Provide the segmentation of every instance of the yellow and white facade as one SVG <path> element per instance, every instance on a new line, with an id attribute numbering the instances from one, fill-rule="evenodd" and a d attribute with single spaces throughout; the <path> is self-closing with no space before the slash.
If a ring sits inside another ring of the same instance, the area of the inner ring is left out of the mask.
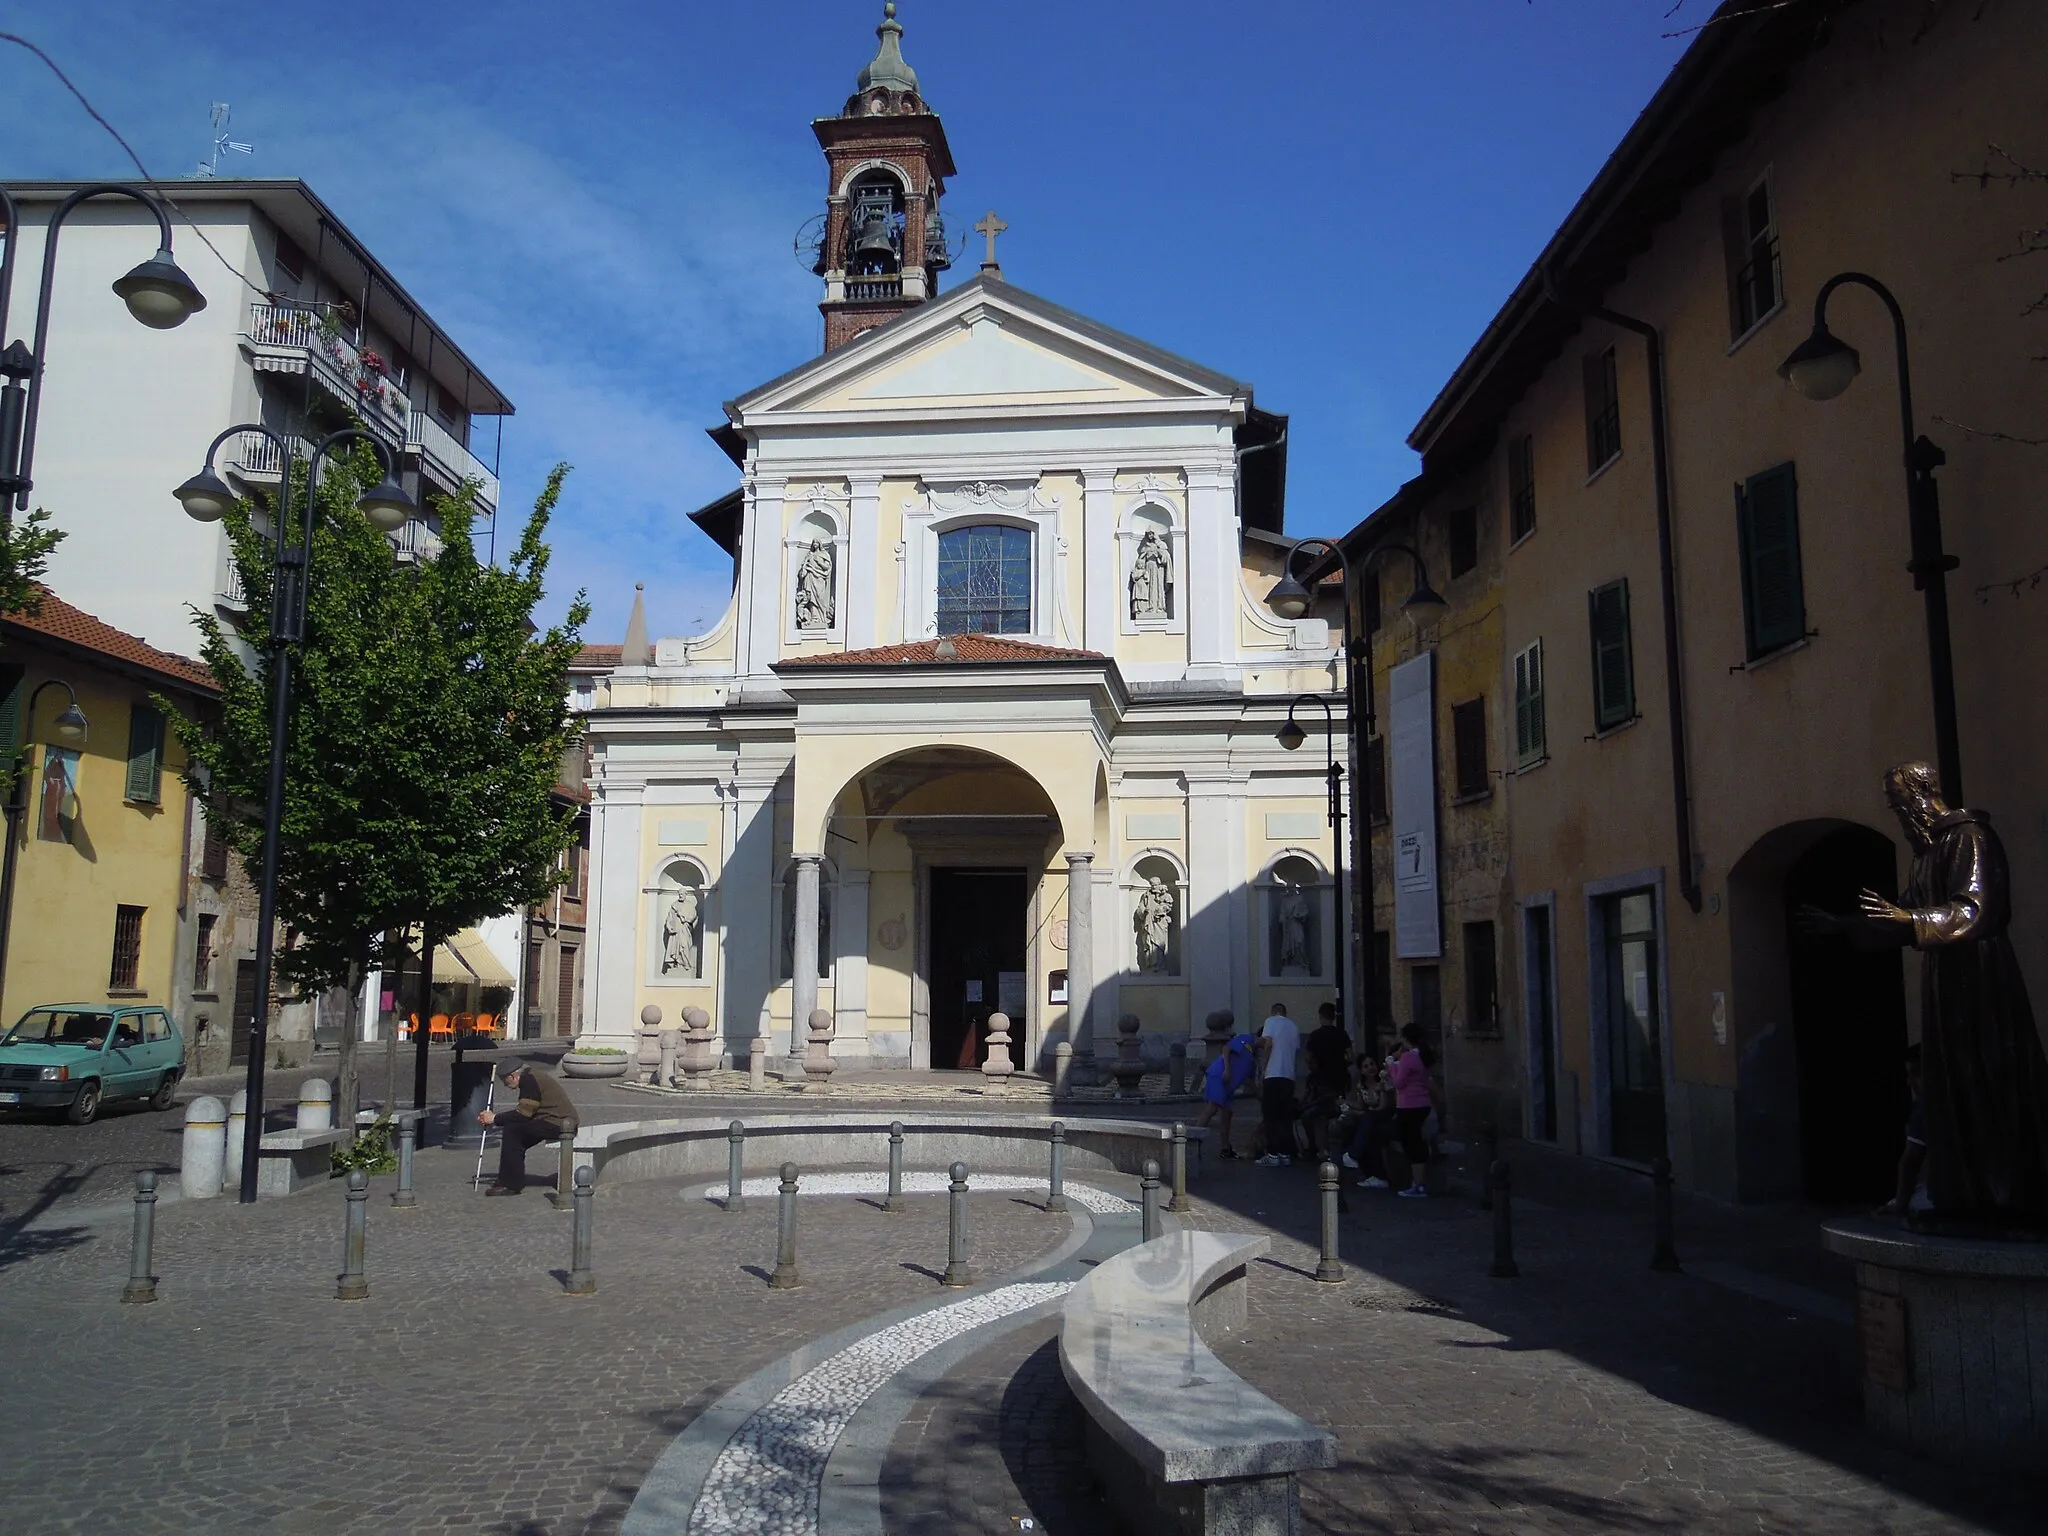
<path id="1" fill-rule="evenodd" d="M 1277 621 L 1262 603 L 1291 546 L 1279 533 L 1285 421 L 1255 408 L 1249 387 L 1083 319 L 986 273 L 729 404 L 725 440 L 744 471 L 739 492 L 696 517 L 736 558 L 732 605 L 705 635 L 629 644 L 593 700 L 591 931 L 584 1036 L 620 1045 L 652 1002 L 674 1026 L 688 1005 L 708 1011 L 725 1051 L 743 1060 L 755 1034 L 786 1054 L 813 1006 L 834 1014 L 837 1058 L 942 1069 L 980 1061 L 989 1011 L 1009 1013 L 1018 1061 L 1037 1065 L 1062 1037 L 1109 1057 L 1117 1015 L 1136 1014 L 1155 1059 L 1220 1007 L 1250 1021 L 1281 1000 L 1300 1018 L 1334 994 L 1339 944 L 1321 751 L 1285 752 L 1275 738 L 1297 693 L 1335 694 L 1336 641 L 1325 618 Z M 961 591 L 994 567 L 974 554 L 1000 553 L 1000 612 Z"/>

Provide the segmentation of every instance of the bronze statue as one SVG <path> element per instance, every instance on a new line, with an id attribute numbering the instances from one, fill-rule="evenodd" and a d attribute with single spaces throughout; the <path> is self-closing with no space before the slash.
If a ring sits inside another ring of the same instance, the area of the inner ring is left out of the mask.
<path id="1" fill-rule="evenodd" d="M 1914 859 L 1900 906 L 1867 889 L 1859 897 L 1861 929 L 1873 937 L 1922 951 L 1922 1073 L 1927 1145 L 1926 1179 L 1936 1225 L 1995 1232 L 2048 1230 L 2048 1068 L 2008 929 L 2011 912 L 2008 866 L 2001 842 L 1984 812 L 1949 808 L 1941 798 L 1935 769 L 1917 761 L 1890 769 L 1885 780 L 1887 799 L 1904 828 Z"/>

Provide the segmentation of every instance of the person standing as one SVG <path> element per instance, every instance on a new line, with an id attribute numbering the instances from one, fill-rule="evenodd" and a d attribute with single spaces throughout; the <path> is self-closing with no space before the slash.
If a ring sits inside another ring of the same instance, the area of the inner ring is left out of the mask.
<path id="1" fill-rule="evenodd" d="M 504 1112 L 482 1111 L 478 1117 L 479 1125 L 498 1128 L 502 1137 L 496 1178 L 485 1194 L 492 1196 L 517 1195 L 523 1187 L 527 1148 L 537 1143 L 558 1141 L 565 1136 L 573 1136 L 578 1124 L 576 1109 L 559 1080 L 514 1057 L 498 1064 L 498 1078 L 518 1093 L 516 1108 Z"/>
<path id="2" fill-rule="evenodd" d="M 1394 1129 L 1410 1168 L 1410 1184 L 1395 1193 L 1401 1197 L 1415 1199 L 1427 1198 L 1426 1182 L 1429 1154 L 1422 1130 L 1433 1107 L 1438 1109 L 1440 1126 L 1443 1119 L 1438 1091 L 1431 1076 L 1427 1049 L 1420 1026 L 1412 1022 L 1403 1026 L 1400 1032 L 1404 1046 L 1389 1075 L 1395 1096 Z"/>
<path id="3" fill-rule="evenodd" d="M 1296 1062 L 1300 1051 L 1300 1032 L 1283 1004 L 1275 1003 L 1261 1030 L 1260 1046 L 1261 1098 L 1267 1153 L 1257 1161 L 1261 1166 L 1284 1167 L 1292 1165 Z"/>
<path id="4" fill-rule="evenodd" d="M 1219 1125 L 1220 1159 L 1234 1160 L 1239 1156 L 1230 1144 L 1233 1119 L 1232 1101 L 1254 1071 L 1254 1038 L 1248 1034 L 1238 1034 L 1230 1039 L 1216 1059 L 1208 1064 L 1204 1076 L 1204 1106 L 1194 1123 L 1197 1128 L 1205 1128 L 1213 1122 Z"/>

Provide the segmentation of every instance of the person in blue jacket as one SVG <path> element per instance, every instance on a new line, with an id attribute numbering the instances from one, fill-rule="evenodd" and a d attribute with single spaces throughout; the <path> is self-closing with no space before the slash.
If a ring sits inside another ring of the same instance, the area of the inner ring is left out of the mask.
<path id="1" fill-rule="evenodd" d="M 1230 1144 L 1233 1115 L 1230 1103 L 1253 1073 L 1255 1041 L 1251 1034 L 1238 1034 L 1229 1040 L 1221 1054 L 1206 1067 L 1204 1082 L 1205 1105 L 1194 1123 L 1199 1128 L 1219 1124 L 1220 1158 L 1235 1159 L 1239 1156 Z"/>

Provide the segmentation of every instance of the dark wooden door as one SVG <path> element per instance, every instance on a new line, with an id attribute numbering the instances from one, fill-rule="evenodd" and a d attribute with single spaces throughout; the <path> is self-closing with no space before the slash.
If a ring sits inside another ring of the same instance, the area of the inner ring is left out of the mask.
<path id="1" fill-rule="evenodd" d="M 1004 975 L 1017 977 L 1026 971 L 1027 873 L 1022 869 L 942 868 L 931 872 L 930 1029 L 932 1068 L 971 1070 L 981 1065 L 988 1017 L 1000 1007 Z M 1025 993 L 1010 1023 L 1012 1061 L 1022 1067 L 1028 990 L 1012 987 Z"/>
<path id="2" fill-rule="evenodd" d="M 247 1061 L 251 1029 L 256 1016 L 257 984 L 257 967 L 253 959 L 242 959 L 237 961 L 232 1015 L 231 1064 L 243 1064 Z"/>

